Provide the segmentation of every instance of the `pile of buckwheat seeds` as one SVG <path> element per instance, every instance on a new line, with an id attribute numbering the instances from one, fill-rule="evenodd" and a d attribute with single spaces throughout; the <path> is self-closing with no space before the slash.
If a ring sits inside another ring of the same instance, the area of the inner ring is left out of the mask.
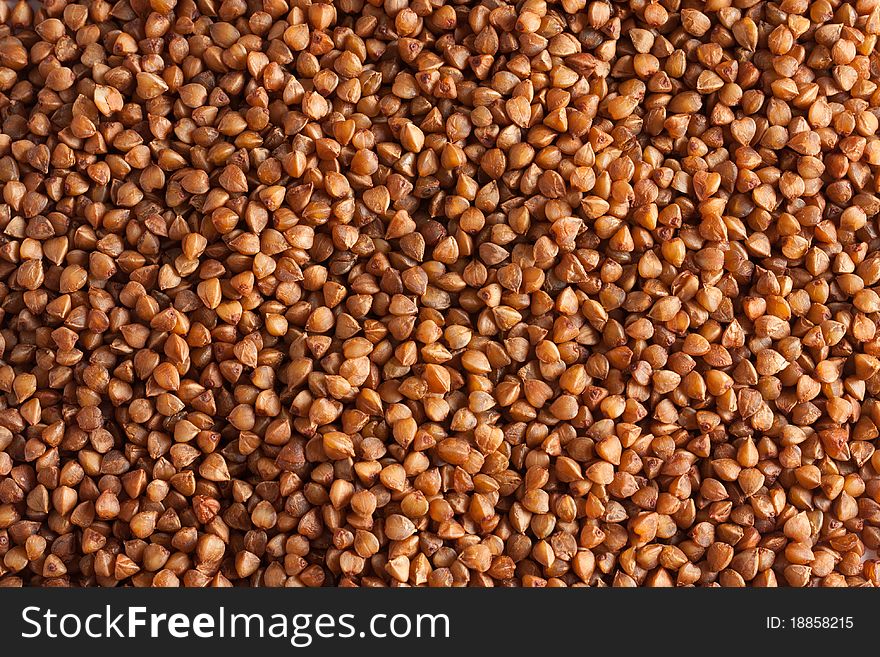
<path id="1" fill-rule="evenodd" d="M 368 586 L 792 586 L 880 585 L 880 335 L 880 87 L 880 0 L 519 0 L 91 0 L 0 3 L 0 586 Z"/>

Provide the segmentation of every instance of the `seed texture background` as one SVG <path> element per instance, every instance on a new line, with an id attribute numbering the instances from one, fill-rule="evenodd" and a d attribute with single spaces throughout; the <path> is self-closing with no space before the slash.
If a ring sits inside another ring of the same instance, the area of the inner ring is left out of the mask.
<path id="1" fill-rule="evenodd" d="M 434 586 L 874 586 L 880 578 L 880 455 L 876 451 L 880 421 L 880 312 L 878 0 L 629 0 L 453 0 L 90 0 L 0 4 L 0 586 Z"/>

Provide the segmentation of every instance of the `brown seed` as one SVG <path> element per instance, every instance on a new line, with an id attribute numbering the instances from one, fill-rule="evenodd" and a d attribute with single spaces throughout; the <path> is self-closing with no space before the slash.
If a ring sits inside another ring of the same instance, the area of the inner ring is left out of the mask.
<path id="1" fill-rule="evenodd" d="M 404 516 L 397 514 L 388 517 L 385 524 L 385 533 L 390 540 L 401 541 L 410 537 L 416 530 L 415 525 L 409 519 Z"/>

